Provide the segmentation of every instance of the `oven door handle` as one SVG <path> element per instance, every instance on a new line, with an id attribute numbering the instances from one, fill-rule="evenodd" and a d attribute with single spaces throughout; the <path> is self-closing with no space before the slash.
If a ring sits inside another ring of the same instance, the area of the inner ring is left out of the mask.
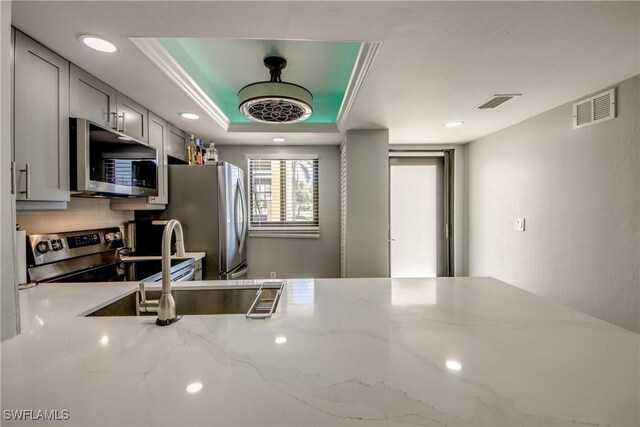
<path id="1" fill-rule="evenodd" d="M 172 277 L 172 281 L 190 281 L 194 280 L 195 276 L 195 268 L 191 268 L 187 273 L 177 277 Z"/>

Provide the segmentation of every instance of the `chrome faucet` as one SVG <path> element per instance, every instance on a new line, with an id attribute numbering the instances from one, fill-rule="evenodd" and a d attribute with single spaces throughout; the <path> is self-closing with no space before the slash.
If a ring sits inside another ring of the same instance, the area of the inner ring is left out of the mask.
<path id="1" fill-rule="evenodd" d="M 139 304 L 140 311 L 147 312 L 158 312 L 158 317 L 155 323 L 160 326 L 166 326 L 179 320 L 182 316 L 176 314 L 175 302 L 171 292 L 171 265 L 170 261 L 171 253 L 171 241 L 174 230 L 176 235 L 176 254 L 179 258 L 185 256 L 183 233 L 182 227 L 179 221 L 175 219 L 165 221 L 153 221 L 153 225 L 160 225 L 165 224 L 162 240 L 162 292 L 159 300 L 146 300 L 146 296 L 144 287 L 144 283 L 140 283 L 140 290 L 141 300 Z"/>

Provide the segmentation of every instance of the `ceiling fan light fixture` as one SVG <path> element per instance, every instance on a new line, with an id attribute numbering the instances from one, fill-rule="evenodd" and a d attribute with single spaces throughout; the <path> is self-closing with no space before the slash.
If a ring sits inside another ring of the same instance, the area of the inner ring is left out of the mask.
<path id="1" fill-rule="evenodd" d="M 271 80 L 250 84 L 242 88 L 238 93 L 239 103 L 239 111 L 246 117 L 254 121 L 265 123 L 288 124 L 300 122 L 309 118 L 313 112 L 312 103 L 313 97 L 310 91 L 298 85 L 281 81 L 281 73 L 288 63 L 284 58 L 272 56 L 264 59 L 265 66 L 270 70 Z"/>

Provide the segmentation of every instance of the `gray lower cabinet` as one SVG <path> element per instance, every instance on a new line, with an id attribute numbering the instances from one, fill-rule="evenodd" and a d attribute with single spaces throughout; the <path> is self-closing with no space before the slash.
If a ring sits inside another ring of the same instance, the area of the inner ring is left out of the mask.
<path id="1" fill-rule="evenodd" d="M 117 91 L 116 100 L 116 106 L 117 112 L 115 126 L 118 131 L 137 140 L 148 143 L 148 110 L 142 106 L 121 93 Z"/>
<path id="2" fill-rule="evenodd" d="M 13 42 L 14 118 L 14 162 L 13 166 L 14 180 L 13 187 L 16 197 L 16 206 L 17 210 L 30 209 L 64 209 L 70 199 L 69 184 L 69 62 L 20 32 L 16 30 Z"/>
<path id="3" fill-rule="evenodd" d="M 174 158 L 179 159 L 183 161 L 187 161 L 186 151 L 188 139 L 187 133 L 174 126 L 167 122 L 168 134 L 168 143 L 165 144 L 165 150 L 166 154 Z"/>
<path id="4" fill-rule="evenodd" d="M 115 128 L 117 110 L 116 105 L 116 97 L 117 91 L 92 75 L 81 69 L 74 64 L 70 64 L 70 116 L 76 118 L 85 118 L 109 128 Z"/>

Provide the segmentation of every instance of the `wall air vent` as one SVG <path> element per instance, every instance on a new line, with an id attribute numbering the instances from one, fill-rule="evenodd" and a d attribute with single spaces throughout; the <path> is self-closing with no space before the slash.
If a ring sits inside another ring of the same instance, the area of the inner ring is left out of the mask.
<path id="1" fill-rule="evenodd" d="M 573 128 L 575 129 L 605 121 L 615 118 L 615 88 L 600 93 L 588 98 L 573 104 Z"/>
<path id="2" fill-rule="evenodd" d="M 516 97 L 522 96 L 522 94 L 498 94 L 494 95 L 477 106 L 476 109 L 493 109 L 512 99 Z"/>

